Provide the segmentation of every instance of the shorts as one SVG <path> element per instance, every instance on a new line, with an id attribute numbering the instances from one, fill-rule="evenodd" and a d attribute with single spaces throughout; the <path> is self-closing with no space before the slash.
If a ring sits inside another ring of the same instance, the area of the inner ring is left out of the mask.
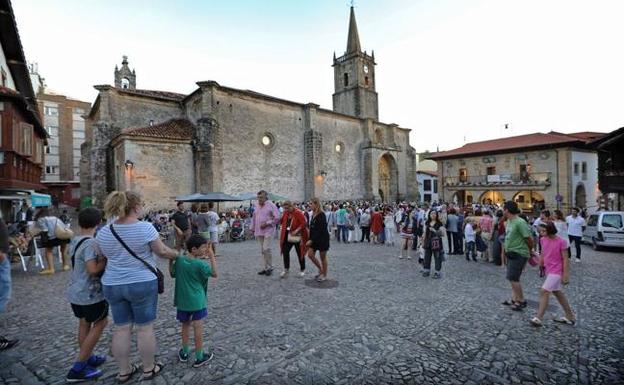
<path id="1" fill-rule="evenodd" d="M 218 232 L 216 231 L 211 231 L 210 233 L 209 242 L 214 244 L 218 244 L 219 242 Z"/>
<path id="2" fill-rule="evenodd" d="M 158 288 L 157 279 L 149 281 L 118 285 L 103 285 L 103 293 L 110 306 L 114 323 L 119 326 L 134 323 L 138 325 L 143 325 L 151 323 L 156 319 L 158 296 Z"/>
<path id="3" fill-rule="evenodd" d="M 515 282 L 519 282 L 520 277 L 527 262 L 528 258 L 521 255 L 517 253 L 511 252 L 506 253 L 507 259 L 507 270 L 506 277 L 508 281 Z"/>
<path id="4" fill-rule="evenodd" d="M 562 290 L 562 276 L 557 274 L 547 274 L 543 286 L 542 284 L 542 289 L 549 292 L 559 291 Z"/>
<path id="5" fill-rule="evenodd" d="M 176 319 L 181 322 L 185 322 L 196 321 L 200 320 L 204 318 L 208 315 L 207 309 L 203 307 L 203 309 L 196 311 L 189 311 L 177 310 Z"/>
<path id="6" fill-rule="evenodd" d="M 107 318 L 108 317 L 109 307 L 108 303 L 106 300 L 93 304 L 87 305 L 83 305 L 71 304 L 71 308 L 76 318 L 83 319 L 90 323 L 95 323 Z"/>
<path id="7" fill-rule="evenodd" d="M 44 242 L 42 242 L 42 246 L 46 248 L 51 248 L 60 246 L 71 243 L 70 242 L 70 240 L 62 240 L 58 238 L 49 238 Z"/>

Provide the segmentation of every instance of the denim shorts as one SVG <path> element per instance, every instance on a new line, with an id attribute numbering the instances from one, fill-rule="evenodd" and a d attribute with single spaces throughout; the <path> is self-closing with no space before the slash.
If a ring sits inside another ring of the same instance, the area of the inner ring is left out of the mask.
<path id="1" fill-rule="evenodd" d="M 106 299 L 109 303 L 115 325 L 120 326 L 133 323 L 139 325 L 149 324 L 155 320 L 157 314 L 158 288 L 157 279 L 150 281 L 119 285 L 103 285 L 103 293 Z"/>
<path id="2" fill-rule="evenodd" d="M 11 266 L 9 258 L 10 258 L 8 254 L 0 264 L 0 314 L 4 311 L 7 304 L 11 296 Z"/>

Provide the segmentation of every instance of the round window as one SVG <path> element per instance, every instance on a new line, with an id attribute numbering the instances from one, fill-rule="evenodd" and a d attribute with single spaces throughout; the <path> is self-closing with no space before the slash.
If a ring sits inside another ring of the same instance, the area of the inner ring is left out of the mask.
<path id="1" fill-rule="evenodd" d="M 335 152 L 339 154 L 343 153 L 344 149 L 344 144 L 341 142 L 337 142 L 334 147 Z"/>
<path id="2" fill-rule="evenodd" d="M 336 144 L 335 148 L 336 152 L 340 152 L 342 151 L 342 147 L 341 144 Z"/>
<path id="3" fill-rule="evenodd" d="M 261 140 L 261 141 L 264 147 L 270 147 L 273 143 L 273 139 L 271 135 L 269 134 L 264 134 Z"/>

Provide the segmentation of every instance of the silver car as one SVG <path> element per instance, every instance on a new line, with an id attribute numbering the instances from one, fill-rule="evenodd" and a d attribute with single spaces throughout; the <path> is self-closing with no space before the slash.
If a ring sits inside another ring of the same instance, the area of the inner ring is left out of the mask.
<path id="1" fill-rule="evenodd" d="M 605 211 L 593 213 L 588 219 L 586 227 L 583 233 L 583 241 L 591 244 L 594 250 L 597 250 L 601 247 L 624 247 L 624 212 L 618 211 Z"/>

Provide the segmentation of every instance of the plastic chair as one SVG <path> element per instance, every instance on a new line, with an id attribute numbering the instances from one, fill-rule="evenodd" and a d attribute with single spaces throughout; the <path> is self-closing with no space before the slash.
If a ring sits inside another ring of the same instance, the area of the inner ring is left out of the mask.
<path id="1" fill-rule="evenodd" d="M 43 270 L 43 260 L 40 252 L 40 248 L 38 246 L 36 240 L 38 238 L 32 238 L 29 243 L 27 248 L 27 252 L 30 251 L 30 254 L 22 253 L 18 247 L 17 249 L 18 255 L 19 255 L 24 272 L 26 273 L 29 259 L 34 258 L 35 260 L 35 266 L 40 266 Z"/>

